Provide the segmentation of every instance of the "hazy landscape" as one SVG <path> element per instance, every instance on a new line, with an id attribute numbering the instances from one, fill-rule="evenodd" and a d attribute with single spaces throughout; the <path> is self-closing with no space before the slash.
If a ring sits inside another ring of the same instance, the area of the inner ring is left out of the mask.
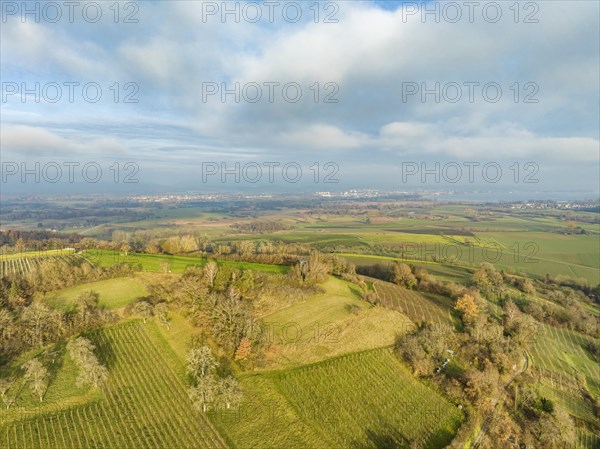
<path id="1" fill-rule="evenodd" d="M 240 1 L 2 2 L 1 38 L 0 201 L 0 449 L 600 449 L 600 85 L 600 5 L 596 2 L 437 2 L 374 1 L 256 2 Z"/>

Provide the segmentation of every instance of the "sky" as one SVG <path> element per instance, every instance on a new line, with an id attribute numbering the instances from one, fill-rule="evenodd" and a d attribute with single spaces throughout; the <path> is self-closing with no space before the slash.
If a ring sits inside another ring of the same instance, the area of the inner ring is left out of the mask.
<path id="1" fill-rule="evenodd" d="M 0 134 L 3 192 L 35 193 L 76 192 L 290 191 L 337 191 L 354 187 L 400 191 L 458 189 L 553 192 L 566 191 L 598 196 L 600 178 L 599 1 L 498 2 L 362 2 L 223 2 L 175 1 L 106 2 L 82 2 L 71 10 L 65 2 L 2 2 L 0 47 L 2 92 Z"/>

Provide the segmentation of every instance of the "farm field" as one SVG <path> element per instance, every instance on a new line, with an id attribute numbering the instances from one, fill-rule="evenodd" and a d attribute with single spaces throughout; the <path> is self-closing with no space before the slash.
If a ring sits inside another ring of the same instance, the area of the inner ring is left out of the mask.
<path id="1" fill-rule="evenodd" d="M 267 356 L 265 368 L 272 369 L 287 368 L 317 361 L 347 353 L 391 345 L 399 333 L 407 332 L 413 326 L 408 317 L 400 312 L 380 307 L 375 307 L 361 300 L 349 283 L 331 277 L 322 285 L 327 291 L 263 317 L 263 321 L 269 336 L 270 347 Z"/>
<path id="2" fill-rule="evenodd" d="M 519 233 L 485 233 L 484 236 L 496 243 L 500 249 L 498 260 L 491 260 L 494 264 L 500 267 L 512 268 L 537 276 L 542 276 L 547 273 L 568 275 L 574 277 L 583 277 L 593 284 L 600 283 L 600 254 L 598 250 L 598 235 L 564 235 L 556 233 L 521 232 Z M 472 259 L 477 265 L 485 261 L 483 252 L 475 251 Z M 490 250 L 489 259 L 496 259 L 494 252 Z"/>
<path id="3" fill-rule="evenodd" d="M 478 266 L 482 262 L 491 262 L 499 267 L 513 269 L 533 276 L 543 276 L 547 273 L 586 278 L 592 284 L 600 283 L 600 256 L 597 243 L 600 227 L 595 225 L 590 226 L 591 235 L 565 235 L 559 231 L 565 226 L 559 220 L 524 217 L 493 218 L 486 222 L 450 221 L 438 226 L 433 226 L 425 220 L 400 219 L 386 224 L 368 224 L 354 220 L 334 220 L 324 223 L 298 225 L 295 230 L 249 236 L 222 237 L 224 241 L 243 239 L 258 238 L 287 242 L 300 242 L 322 247 L 329 251 L 359 258 L 376 256 L 376 245 L 404 246 L 405 254 L 402 259 L 410 263 L 421 263 L 433 255 L 456 258 L 462 269 Z M 473 230 L 465 231 L 461 227 L 473 226 Z"/>
<path id="4" fill-rule="evenodd" d="M 209 418 L 229 444 L 231 449 L 244 449 L 248 448 L 263 449 L 283 448 L 298 449 L 330 449 L 329 445 L 301 415 L 286 398 L 281 392 L 272 376 L 265 374 L 247 374 L 239 378 L 242 390 L 244 394 L 241 404 L 235 409 L 227 411 L 212 411 L 208 413 Z"/>
<path id="5" fill-rule="evenodd" d="M 155 1 L 54 2 L 0 0 L 0 85 L 0 449 L 600 449 L 600 39 L 600 0 L 455 2 L 439 0 Z"/>
<path id="6" fill-rule="evenodd" d="M 22 253 L 22 255 L 12 255 L 0 257 L 0 277 L 13 274 L 20 275 L 25 275 L 40 264 L 43 261 L 50 258 L 58 258 L 69 261 L 80 256 L 75 255 L 73 251 L 58 250 L 41 253 L 37 252 Z"/>
<path id="7" fill-rule="evenodd" d="M 359 447 L 363 448 L 406 447 L 409 441 L 415 441 L 425 448 L 439 448 L 447 444 L 460 424 L 462 418 L 459 410 L 440 396 L 417 382 L 393 355 L 389 349 L 380 349 L 361 353 L 357 353 L 279 374 L 275 379 L 283 393 L 305 419 L 311 423 L 332 447 Z"/>
<path id="8" fill-rule="evenodd" d="M 469 282 L 472 275 L 472 270 L 467 268 L 450 265 L 444 265 L 436 262 L 381 256 L 341 253 L 340 255 L 357 266 L 371 266 L 377 264 L 390 264 L 394 261 L 402 262 L 421 267 L 425 269 L 439 279 L 465 284 Z"/>
<path id="9" fill-rule="evenodd" d="M 103 391 L 100 399 L 84 405 L 72 405 L 68 398 L 38 409 L 38 416 L 3 424 L 0 428 L 0 445 L 3 449 L 22 448 L 41 449 L 65 447 L 98 448 L 104 447 L 127 448 L 162 448 L 187 449 L 228 447 L 205 416 L 192 410 L 186 391 L 182 374 L 183 368 L 174 354 L 168 350 L 168 346 L 160 341 L 160 336 L 152 330 L 153 322 L 143 326 L 138 321 L 104 329 L 89 336 L 98 349 L 110 372 L 109 381 Z M 16 407 L 11 413 L 20 414 Z"/>
<path id="10" fill-rule="evenodd" d="M 546 325 L 541 325 L 541 330 L 534 340 L 531 351 L 534 367 L 542 370 L 543 376 L 554 383 L 569 385 L 577 384 L 577 379 L 582 379 L 588 389 L 596 395 L 600 395 L 600 369 L 585 347 L 592 339 L 581 335 L 575 332 Z"/>
<path id="11" fill-rule="evenodd" d="M 128 277 L 126 278 L 118 278 L 98 281 L 82 284 L 61 290 L 55 291 L 47 295 L 48 299 L 55 298 L 63 301 L 66 306 L 72 305 L 77 297 L 83 293 L 93 291 L 99 294 L 99 305 L 108 309 L 118 309 L 126 306 L 138 298 L 146 296 L 148 292 L 144 285 L 137 278 Z"/>
<path id="12" fill-rule="evenodd" d="M 242 449 L 247 447 L 262 448 L 284 447 L 297 448 L 309 447 L 315 449 L 336 447 L 353 448 L 408 447 L 407 440 L 419 441 L 424 448 L 435 449 L 443 447 L 463 420 L 460 411 L 437 394 L 413 379 L 406 369 L 392 354 L 390 349 L 384 348 L 339 357 L 291 370 L 244 375 L 240 379 L 246 396 L 237 412 L 210 415 L 216 426 L 233 442 L 232 447 Z"/>
<path id="13" fill-rule="evenodd" d="M 90 262 L 100 266 L 110 266 L 116 264 L 140 264 L 143 271 L 158 272 L 163 272 L 166 268 L 169 272 L 178 273 L 182 273 L 189 266 L 203 266 L 207 261 L 198 257 L 177 256 L 130 253 L 126 255 L 117 251 L 101 250 L 87 250 L 82 253 Z M 242 269 L 250 269 L 272 273 L 286 273 L 290 267 L 265 264 L 247 262 L 229 261 L 218 261 L 218 264 L 226 264 L 232 267 Z"/>
<path id="14" fill-rule="evenodd" d="M 501 295 L 481 288 L 477 306 L 482 323 L 504 326 L 507 298 L 520 309 L 514 315 L 539 320 L 539 333 L 527 344 L 520 341 L 514 352 L 502 352 L 516 365 L 527 354 L 527 374 L 532 394 L 573 416 L 574 449 L 596 449 L 598 444 L 597 398 L 600 396 L 600 373 L 595 352 L 600 343 L 590 330 L 590 314 L 598 318 L 598 303 L 592 286 L 599 270 L 598 236 L 589 222 L 585 227 L 592 234 L 561 232 L 567 229 L 563 217 L 492 213 L 475 219 L 463 211 L 466 206 L 446 205 L 429 208 L 405 205 L 388 216 L 315 213 L 294 209 L 207 212 L 203 207 L 161 209 L 146 219 L 99 224 L 84 235 L 112 236 L 118 230 L 118 240 L 74 243 L 79 248 L 119 248 L 116 242 L 127 242 L 141 252 L 93 249 L 74 254 L 47 252 L 43 258 L 34 252 L 0 258 L 5 278 L 2 323 L 27 323 L 37 331 L 40 316 L 48 317 L 48 326 L 17 341 L 26 350 L 0 366 L 0 381 L 26 375 L 24 364 L 35 357 L 50 371 L 43 403 L 33 394 L 31 382 L 11 383 L 5 397 L 17 398 L 10 409 L 1 406 L 0 449 L 83 448 L 442 449 L 458 434 L 466 449 L 487 418 L 466 393 L 473 372 L 487 376 L 482 369 L 486 348 L 472 334 L 456 296 L 475 288 L 474 275 L 486 245 L 503 251 L 493 265 L 503 275 Z M 431 283 L 408 288 L 370 277 L 325 255 L 334 254 L 357 266 L 403 262 L 424 269 L 438 282 L 454 282 L 452 298 L 431 293 Z M 77 386 L 78 367 L 66 352 L 67 338 L 82 328 L 110 373 L 107 383 L 100 388 Z M 23 276 L 45 260 L 87 260 L 83 269 L 74 273 L 80 283 L 71 288 L 35 290 L 53 270 L 44 270 L 38 277 Z M 207 349 L 217 365 L 210 369 L 216 383 L 207 387 L 208 405 L 203 413 L 190 389 L 200 384 L 187 368 L 191 348 Z M 89 290 L 99 293 L 99 307 L 119 312 L 114 314 L 97 314 L 107 320 L 87 327 L 74 299 Z M 237 261 L 256 260 L 269 243 L 275 254 L 306 254 L 294 267 Z M 201 251 L 171 255 L 170 236 L 191 238 L 213 259 L 199 257 Z M 141 269 L 131 276 L 105 279 L 104 268 L 127 263 Z M 231 408 L 224 408 L 221 381 L 229 377 L 239 390 Z M 440 338 L 461 338 L 465 357 L 460 348 L 449 356 L 435 344 Z M 464 257 L 454 260 L 432 258 L 439 247 L 461 248 Z M 450 328 L 453 336 L 428 333 L 422 322 Z M 501 383 L 511 375 L 493 358 Z M 457 357 L 442 374 L 436 370 L 446 357 Z M 218 269 L 188 270 L 214 259 Z M 544 277 L 547 273 L 588 280 L 559 280 Z M 137 300 L 131 319 L 122 309 Z M 569 312 L 573 323 L 554 328 Z M 48 345 L 43 332 L 56 332 Z M 530 277 L 532 290 L 519 283 Z M 143 214 L 144 208 L 133 208 L 130 213 Z M 63 327 L 52 328 L 56 316 Z M 526 244 L 536 243 L 533 255 Z M 278 229 L 262 234 L 255 229 Z M 569 300 L 581 306 L 568 309 Z M 13 281 L 22 277 L 23 289 Z"/>
<path id="15" fill-rule="evenodd" d="M 378 297 L 378 303 L 384 307 L 400 311 L 410 318 L 413 323 L 426 322 L 441 325 L 452 325 L 453 321 L 450 312 L 452 306 L 448 299 L 431 294 L 425 294 L 407 289 L 397 285 L 388 282 L 372 279 L 373 285 Z"/>
<path id="16" fill-rule="evenodd" d="M 49 250 L 33 251 L 26 251 L 18 253 L 12 254 L 0 254 L 0 260 L 4 261 L 14 259 L 43 257 L 50 257 L 70 255 L 75 253 L 75 249 L 71 248 L 66 248 L 62 249 Z"/>

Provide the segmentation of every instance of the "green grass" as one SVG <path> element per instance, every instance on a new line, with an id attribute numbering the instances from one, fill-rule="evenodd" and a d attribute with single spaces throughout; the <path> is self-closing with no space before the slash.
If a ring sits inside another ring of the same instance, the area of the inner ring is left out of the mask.
<path id="1" fill-rule="evenodd" d="M 552 382 L 550 385 L 546 382 L 539 386 L 539 391 L 541 395 L 559 404 L 573 416 L 591 423 L 595 423 L 596 418 L 592 404 L 584 400 L 578 392 L 569 391 L 561 387 L 558 382 Z"/>
<path id="2" fill-rule="evenodd" d="M 597 363 L 584 347 L 591 338 L 566 329 L 560 329 L 544 324 L 540 326 L 540 331 L 533 342 L 531 350 L 533 366 L 538 369 L 543 379 L 553 387 L 565 390 L 580 396 L 579 387 L 579 382 L 583 383 L 586 389 L 595 397 L 600 396 L 600 370 Z"/>
<path id="3" fill-rule="evenodd" d="M 0 448 L 17 448 L 42 449 L 63 447 L 94 448 L 108 447 L 115 448 L 226 448 L 226 444 L 205 416 L 193 409 L 187 397 L 183 367 L 166 342 L 160 336 L 153 322 L 144 325 L 137 322 L 130 322 L 93 333 L 90 338 L 97 347 L 99 357 L 109 368 L 109 380 L 99 399 L 82 405 L 63 399 L 53 402 L 48 401 L 48 409 L 37 408 L 37 416 L 0 424 Z M 67 382 L 60 388 L 71 390 L 75 387 Z"/>
<path id="4" fill-rule="evenodd" d="M 23 354 L 9 365 L 3 367 L 0 373 L 1 377 L 16 379 L 8 391 L 7 396 L 15 399 L 14 404 L 7 410 L 3 405 L 0 409 L 0 423 L 7 423 L 36 416 L 42 413 L 47 413 L 59 410 L 67 406 L 80 405 L 101 399 L 101 393 L 88 387 L 76 387 L 76 380 L 78 373 L 76 365 L 64 349 L 66 345 L 64 341 L 44 348 L 33 350 Z M 49 386 L 44 395 L 44 401 L 40 402 L 27 385 L 23 383 L 20 366 L 37 356 L 47 369 L 49 374 Z"/>
<path id="5" fill-rule="evenodd" d="M 144 254 L 130 253 L 126 255 L 120 252 L 104 250 L 86 250 L 83 255 L 91 262 L 100 266 L 111 266 L 117 264 L 140 264 L 143 271 L 160 272 L 165 268 L 174 273 L 183 273 L 188 266 L 203 266 L 207 260 L 197 257 Z M 216 261 L 218 265 L 226 265 L 243 270 L 248 269 L 270 273 L 286 273 L 290 268 L 286 266 L 234 261 Z"/>
<path id="6" fill-rule="evenodd" d="M 389 348 L 353 354 L 276 375 L 276 382 L 283 393 L 294 406 L 297 413 L 316 430 L 331 447 L 345 447 L 376 448 L 387 447 L 408 448 L 411 442 L 415 441 L 425 448 L 440 448 L 448 444 L 460 424 L 462 417 L 458 409 L 438 394 L 416 381 L 394 355 Z"/>
<path id="7" fill-rule="evenodd" d="M 554 274 L 560 274 L 572 277 L 582 277 L 586 279 L 593 285 L 600 283 L 600 253 L 597 235 L 564 235 L 557 233 L 530 232 L 523 230 L 521 232 L 477 234 L 497 243 L 501 249 L 498 260 L 494 261 L 496 252 L 491 249 L 487 258 L 499 267 L 513 268 L 522 271 L 531 275 L 542 276 L 547 273 Z M 485 261 L 483 251 L 474 251 L 472 260 L 477 264 Z"/>
<path id="8" fill-rule="evenodd" d="M 170 311 L 168 313 L 170 321 L 168 329 L 163 326 L 158 326 L 158 331 L 182 363 L 185 363 L 186 356 L 190 348 L 190 344 L 192 337 L 199 335 L 201 330 L 191 324 L 192 323 L 178 312 Z"/>
<path id="9" fill-rule="evenodd" d="M 450 299 L 441 296 L 409 290 L 389 282 L 377 280 L 372 280 L 376 292 L 378 296 L 378 304 L 384 307 L 404 313 L 413 323 L 425 322 L 436 324 L 441 324 L 452 325 L 453 322 L 451 314 L 452 303 Z"/>
<path id="10" fill-rule="evenodd" d="M 375 245 L 394 247 L 408 244 L 405 257 L 419 259 L 435 254 L 439 256 L 457 256 L 460 264 L 470 268 L 488 260 L 499 267 L 515 269 L 534 276 L 542 276 L 547 273 L 586 278 L 592 285 L 600 283 L 600 252 L 597 242 L 600 229 L 598 225 L 587 226 L 596 235 L 564 235 L 565 222 L 553 216 L 537 217 L 517 212 L 507 212 L 490 219 L 471 221 L 459 214 L 463 211 L 455 211 L 444 220 L 404 218 L 373 224 L 366 224 L 363 219 L 345 216 L 331 218 L 324 222 L 303 223 L 293 231 L 261 235 L 261 237 L 289 242 L 309 243 L 328 251 L 343 253 L 353 252 L 374 255 Z M 359 257 L 363 254 L 346 254 L 352 257 Z M 471 232 L 473 236 L 464 236 L 459 234 Z M 464 245 L 467 240 L 474 246 Z M 433 214 L 440 208 L 434 208 Z"/>
<path id="11" fill-rule="evenodd" d="M 420 442 L 424 448 L 435 449 L 444 447 L 450 440 L 462 421 L 462 416 L 458 409 L 435 392 L 416 381 L 388 348 L 343 356 L 292 370 L 243 375 L 240 379 L 245 397 L 239 408 L 226 413 L 210 413 L 211 419 L 235 449 L 255 448 L 259 449 L 286 448 L 296 449 L 347 448 L 408 448 L 411 440 Z"/>
<path id="12" fill-rule="evenodd" d="M 270 346 L 267 352 L 264 368 L 277 369 L 293 367 L 347 353 L 392 345 L 398 333 L 406 332 L 413 326 L 407 316 L 397 311 L 372 306 L 361 299 L 354 284 L 330 277 L 322 286 L 326 291 L 264 317 L 263 319 Z"/>
<path id="13" fill-rule="evenodd" d="M 139 280 L 129 277 L 97 281 L 78 285 L 77 286 L 53 292 L 46 298 L 51 301 L 62 301 L 64 307 L 68 307 L 74 303 L 75 299 L 83 293 L 93 291 L 99 294 L 99 305 L 108 309 L 116 309 L 124 307 L 138 298 L 149 295 L 147 289 Z"/>
<path id="14" fill-rule="evenodd" d="M 228 411 L 216 412 L 209 412 L 209 416 L 212 422 L 226 439 L 232 449 L 271 449 L 275 448 L 298 449 L 329 449 L 330 447 L 301 416 L 279 390 L 272 376 L 254 374 L 241 377 L 240 381 L 243 393 L 243 400 L 239 407 Z"/>
<path id="15" fill-rule="evenodd" d="M 469 283 L 472 275 L 472 270 L 462 267 L 450 265 L 445 265 L 431 261 L 427 261 L 403 258 L 398 258 L 383 256 L 341 253 L 340 255 L 357 266 L 370 266 L 378 264 L 386 265 L 391 264 L 394 260 L 423 268 L 436 277 L 442 280 L 455 282 L 463 284 Z"/>
<path id="16" fill-rule="evenodd" d="M 12 254 L 0 254 L 0 260 L 6 260 L 24 258 L 50 257 L 73 254 L 75 253 L 75 249 L 59 249 L 55 250 L 31 251 Z"/>
<path id="17" fill-rule="evenodd" d="M 578 440 L 575 445 L 575 449 L 597 449 L 600 445 L 600 434 L 587 431 L 583 429 L 577 428 L 577 434 Z"/>

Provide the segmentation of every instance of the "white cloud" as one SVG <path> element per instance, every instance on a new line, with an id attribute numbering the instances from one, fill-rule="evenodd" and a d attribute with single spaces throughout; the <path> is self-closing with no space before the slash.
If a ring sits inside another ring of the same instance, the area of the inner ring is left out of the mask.
<path id="1" fill-rule="evenodd" d="M 36 157 L 102 157 L 114 155 L 124 155 L 127 151 L 127 147 L 112 137 L 90 138 L 75 138 L 64 137 L 54 132 L 44 128 L 19 125 L 3 125 L 0 140 L 4 157 L 9 155 L 23 157 L 31 156 Z"/>
<path id="2" fill-rule="evenodd" d="M 386 11 L 364 2 L 341 2 L 337 24 L 305 22 L 266 24 L 203 22 L 199 2 L 159 2 L 142 4 L 139 25 L 65 26 L 14 21 L 2 26 L 2 79 L 52 77 L 60 80 L 122 82 L 131 81 L 140 84 L 139 104 L 100 106 L 69 104 L 39 106 L 31 103 L 2 105 L 11 118 L 11 127 L 3 126 L 2 151 L 71 153 L 122 152 L 159 158 L 163 151 L 172 160 L 194 154 L 249 155 L 284 158 L 312 154 L 352 155 L 355 161 L 374 162 L 377 152 L 388 157 L 415 154 L 436 158 L 531 158 L 547 164 L 598 163 L 598 76 L 598 2 L 539 2 L 538 24 L 514 23 L 511 16 L 494 25 L 477 18 L 476 23 L 421 23 L 418 17 L 405 24 L 400 10 Z M 281 100 L 253 105 L 242 102 L 202 101 L 202 82 L 300 82 L 305 90 L 305 101 L 294 104 Z M 495 104 L 484 101 L 478 91 L 474 102 L 420 102 L 418 96 L 405 103 L 402 97 L 402 82 L 499 82 L 503 88 L 503 100 Z M 339 85 L 338 105 L 311 102 L 309 86 L 333 81 Z M 523 84 L 529 81 L 537 83 L 539 104 L 523 104 Z M 106 126 L 112 118 L 124 119 L 122 128 Z M 151 132 L 126 117 L 155 125 Z M 513 101 L 513 83 L 519 82 L 519 102 Z M 34 120 L 53 121 L 51 130 Z M 125 125 L 132 135 L 123 138 Z"/>

